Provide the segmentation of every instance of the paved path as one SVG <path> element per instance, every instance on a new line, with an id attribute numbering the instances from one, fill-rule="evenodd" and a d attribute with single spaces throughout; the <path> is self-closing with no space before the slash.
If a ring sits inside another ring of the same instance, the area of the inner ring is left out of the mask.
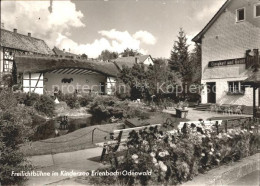
<path id="1" fill-rule="evenodd" d="M 188 108 L 189 112 L 188 111 L 187 119 L 189 119 L 191 121 L 198 121 L 200 119 L 207 120 L 208 118 L 217 117 L 232 117 L 236 116 L 245 117 L 249 117 L 253 115 L 241 115 L 231 114 L 231 115 L 219 113 L 214 112 L 204 111 L 195 110 L 192 108 Z"/>
<path id="2" fill-rule="evenodd" d="M 84 172 L 88 170 L 95 170 L 99 168 L 104 166 L 103 164 L 88 160 L 88 159 L 92 157 L 96 157 L 101 155 L 102 150 L 101 146 L 96 148 L 88 149 L 71 152 L 55 154 L 53 155 L 48 155 L 34 156 L 30 158 L 28 158 L 32 163 L 34 165 L 39 167 L 34 171 L 40 170 L 39 171 L 52 173 L 53 172 L 58 172 L 60 176 L 40 177 L 28 177 L 29 179 L 26 184 L 27 185 L 31 186 L 35 185 L 50 185 L 48 184 L 60 185 L 60 181 L 66 179 L 73 178 L 70 176 L 61 176 L 61 171 L 65 171 L 70 172 L 70 171 L 79 172 Z M 73 180 L 68 180 L 70 181 L 66 181 L 66 183 L 73 183 Z M 71 184 L 71 185 L 75 185 L 76 183 L 75 184 Z"/>

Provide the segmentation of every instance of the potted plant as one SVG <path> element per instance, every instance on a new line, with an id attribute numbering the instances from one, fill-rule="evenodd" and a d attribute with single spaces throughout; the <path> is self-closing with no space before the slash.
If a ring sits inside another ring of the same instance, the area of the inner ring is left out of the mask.
<path id="1" fill-rule="evenodd" d="M 187 110 L 187 109 L 189 105 L 187 101 L 186 100 L 183 104 L 183 110 Z"/>

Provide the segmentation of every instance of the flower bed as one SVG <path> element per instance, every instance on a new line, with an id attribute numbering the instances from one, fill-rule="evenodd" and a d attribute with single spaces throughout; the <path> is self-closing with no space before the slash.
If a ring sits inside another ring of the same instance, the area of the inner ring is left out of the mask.
<path id="1" fill-rule="evenodd" d="M 259 141 L 259 134 L 256 130 L 257 125 L 249 122 L 250 130 L 244 129 L 228 129 L 227 133 L 218 133 L 215 129 L 215 127 L 195 126 L 194 124 L 190 126 L 186 126 L 179 131 L 164 131 L 158 128 L 148 128 L 139 132 L 132 131 L 129 136 L 126 146 L 126 154 L 121 158 L 116 157 L 112 152 L 108 154 L 110 160 L 111 166 L 101 171 L 115 172 L 116 171 L 121 172 L 125 171 L 130 172 L 141 172 L 152 171 L 152 175 L 123 175 L 113 176 L 91 177 L 86 178 L 90 184 L 98 184 L 102 185 L 107 184 L 129 185 L 138 184 L 145 185 L 178 184 L 190 180 L 195 176 L 212 168 L 229 162 L 236 161 L 247 156 L 249 156 L 257 152 Z"/>

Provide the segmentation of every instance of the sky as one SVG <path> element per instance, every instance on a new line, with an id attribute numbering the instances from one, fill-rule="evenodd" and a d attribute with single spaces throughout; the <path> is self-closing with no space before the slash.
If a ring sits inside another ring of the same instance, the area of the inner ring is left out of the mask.
<path id="1" fill-rule="evenodd" d="M 44 40 L 50 48 L 57 47 L 78 54 L 86 54 L 91 58 L 96 58 L 105 49 L 121 53 L 125 48 L 130 48 L 138 51 L 143 54 L 149 54 L 153 57 L 158 57 L 169 58 L 174 43 L 177 39 L 178 33 L 181 27 L 185 31 L 191 51 L 194 44 L 191 40 L 197 33 L 201 31 L 226 0 L 70 0 L 47 0 L 35 1 L 31 0 L 23 1 L 5 0 L 1 2 L 1 27 L 8 30 L 18 29 L 18 33 L 25 34 L 32 33 L 32 37 L 36 37 Z"/>

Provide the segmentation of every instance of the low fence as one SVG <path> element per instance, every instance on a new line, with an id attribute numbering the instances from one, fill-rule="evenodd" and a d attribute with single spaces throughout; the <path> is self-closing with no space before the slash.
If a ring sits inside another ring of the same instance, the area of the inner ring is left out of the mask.
<path id="1" fill-rule="evenodd" d="M 218 125 L 218 123 L 215 124 L 217 132 L 217 133 L 222 132 L 227 132 L 229 128 L 230 129 L 234 129 L 237 128 L 251 130 L 257 131 L 258 134 L 259 123 L 260 125 L 260 119 L 258 118 L 253 119 L 252 117 L 239 117 L 237 118 L 223 120 L 221 125 Z"/>

